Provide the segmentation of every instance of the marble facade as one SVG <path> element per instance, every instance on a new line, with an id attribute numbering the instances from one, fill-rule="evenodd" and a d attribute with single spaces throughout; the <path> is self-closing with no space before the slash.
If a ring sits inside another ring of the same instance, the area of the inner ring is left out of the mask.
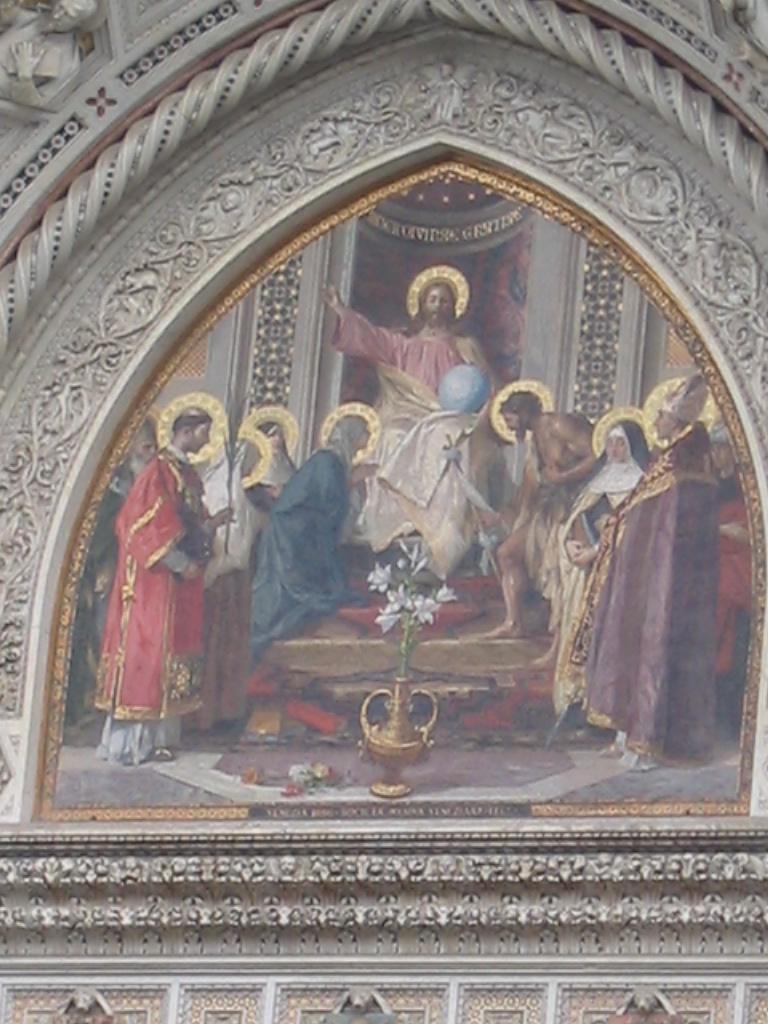
<path id="1" fill-rule="evenodd" d="M 50 666 L 65 655 L 52 641 L 55 613 L 69 613 L 59 590 L 75 525 L 102 451 L 159 365 L 224 292 L 299 232 L 306 243 L 317 222 L 393 176 L 458 150 L 482 169 L 497 166 L 538 184 L 543 208 L 549 191 L 577 209 L 660 282 L 657 299 L 706 352 L 742 426 L 744 450 L 757 468 L 755 515 L 767 524 L 768 268 L 768 87 L 762 63 L 760 20 L 713 3 L 596 3 L 577 15 L 567 5 L 351 0 L 317 4 L 133 0 L 103 5 L 104 19 L 69 29 L 79 59 L 35 109 L 6 96 L 0 106 L 0 425 L 0 1021 L 39 1024 L 61 1017 L 77 989 L 100 993 L 81 1013 L 132 1024 L 319 1024 L 361 986 L 373 990 L 408 1024 L 600 1024 L 641 1012 L 637 985 L 659 990 L 684 1024 L 756 1024 L 768 1018 L 763 969 L 767 929 L 765 817 L 768 806 L 768 733 L 765 650 L 759 651 L 748 806 L 739 815 L 701 819 L 346 823 L 342 826 L 181 820 L 41 822 L 38 815 Z M 649 1022 L 662 1019 L 665 1003 L 651 995 Z M 756 570 L 765 587 L 764 546 Z"/>

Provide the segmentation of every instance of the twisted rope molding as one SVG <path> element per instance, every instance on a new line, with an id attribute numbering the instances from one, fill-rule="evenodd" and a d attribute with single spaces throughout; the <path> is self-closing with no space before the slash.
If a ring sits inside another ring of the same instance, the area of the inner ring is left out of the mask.
<path id="1" fill-rule="evenodd" d="M 92 234 L 101 218 L 119 205 L 126 193 L 144 180 L 157 163 L 168 160 L 187 141 L 203 133 L 213 117 L 233 112 L 245 97 L 265 91 L 279 79 L 297 75 L 309 62 L 329 59 L 345 46 L 364 43 L 379 33 L 396 32 L 421 21 L 472 30 L 533 46 L 596 75 L 652 110 L 710 158 L 713 164 L 726 173 L 737 192 L 748 200 L 761 221 L 768 222 L 768 168 L 763 148 L 745 135 L 736 119 L 718 109 L 711 96 L 690 86 L 678 71 L 661 65 L 650 51 L 628 44 L 617 31 L 596 28 L 586 15 L 563 13 L 553 0 L 351 0 L 336 0 L 323 10 L 299 16 L 288 26 L 260 37 L 251 47 L 229 54 L 217 69 L 201 72 L 183 89 L 164 98 L 152 114 L 134 124 L 120 141 L 105 149 L 94 166 L 74 179 L 65 196 L 47 209 L 38 228 L 25 235 L 13 260 L 0 271 L 0 361 L 19 334 L 34 297 L 44 291 L 57 267 L 65 264 L 77 246 Z"/>

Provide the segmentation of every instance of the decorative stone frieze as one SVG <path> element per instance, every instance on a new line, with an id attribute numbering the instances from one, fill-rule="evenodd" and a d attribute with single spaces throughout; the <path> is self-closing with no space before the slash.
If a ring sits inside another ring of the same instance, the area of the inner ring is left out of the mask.
<path id="1" fill-rule="evenodd" d="M 206 853 L 206 842 L 133 842 L 134 853 L 127 857 L 116 849 L 97 853 L 82 839 L 58 856 L 34 854 L 41 841 L 25 842 L 26 852 L 5 842 L 0 863 L 0 951 L 4 957 L 36 956 L 85 957 L 221 955 L 312 957 L 335 956 L 605 956 L 630 958 L 652 948 L 663 957 L 764 954 L 768 856 L 747 849 L 759 843 L 741 841 L 741 853 L 706 852 L 703 840 L 699 852 L 670 851 L 641 854 L 614 851 L 606 835 L 590 840 L 586 831 L 573 842 L 590 853 L 535 853 L 551 841 L 545 833 L 529 834 L 523 844 L 530 852 L 501 852 L 508 840 L 476 837 L 488 852 L 473 851 L 465 836 L 452 836 L 451 843 L 469 851 L 399 854 L 395 849 L 415 846 L 414 837 L 373 836 L 363 842 L 372 852 L 340 852 L 340 840 L 311 841 L 290 843 L 276 838 L 261 842 L 220 834 L 215 845 L 232 850 L 227 854 Z M 381 994 L 394 1006 L 390 992 Z"/>

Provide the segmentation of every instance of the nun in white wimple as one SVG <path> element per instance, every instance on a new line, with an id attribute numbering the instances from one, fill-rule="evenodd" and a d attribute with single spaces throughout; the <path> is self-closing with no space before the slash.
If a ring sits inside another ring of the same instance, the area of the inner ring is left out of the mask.
<path id="1" fill-rule="evenodd" d="M 641 426 L 630 420 L 618 422 L 607 434 L 604 452 L 599 461 L 595 473 L 578 496 L 569 516 L 561 528 L 559 542 L 560 608 L 558 646 L 553 687 L 554 712 L 559 716 L 580 699 L 583 692 L 583 671 L 570 662 L 571 633 L 578 618 L 587 580 L 597 554 L 600 534 L 608 517 L 634 489 L 640 479 L 649 460 L 648 446 Z"/>

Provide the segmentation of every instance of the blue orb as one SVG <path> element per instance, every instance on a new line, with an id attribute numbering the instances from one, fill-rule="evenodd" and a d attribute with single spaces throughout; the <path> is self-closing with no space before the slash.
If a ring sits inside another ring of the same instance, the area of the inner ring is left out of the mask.
<path id="1" fill-rule="evenodd" d="M 445 374 L 439 384 L 438 397 L 441 408 L 446 411 L 461 413 L 473 413 L 479 411 L 490 396 L 490 383 L 486 375 L 474 365 L 465 364 L 454 367 Z"/>

